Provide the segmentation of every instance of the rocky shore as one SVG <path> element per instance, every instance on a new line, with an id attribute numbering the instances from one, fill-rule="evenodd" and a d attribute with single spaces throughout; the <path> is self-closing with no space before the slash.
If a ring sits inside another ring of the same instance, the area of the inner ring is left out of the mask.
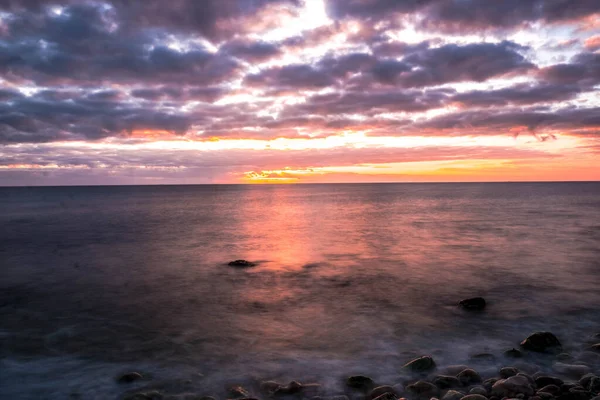
<path id="1" fill-rule="evenodd" d="M 600 400 L 600 334 L 596 334 L 585 340 L 585 345 L 578 349 L 564 349 L 559 338 L 549 332 L 535 332 L 511 349 L 498 350 L 498 354 L 484 353 L 472 357 L 473 365 L 438 365 L 432 356 L 425 355 L 404 363 L 399 359 L 398 378 L 390 382 L 379 382 L 365 375 L 340 376 L 339 385 L 335 388 L 316 383 L 302 383 L 295 381 L 284 383 L 266 380 L 224 387 L 221 393 L 202 393 L 192 386 L 190 381 L 155 381 L 141 372 L 126 372 L 116 377 L 116 385 L 122 386 L 124 390 L 119 399 L 128 400 L 219 400 L 225 399 L 246 400 L 499 400 Z M 466 309 L 481 310 L 486 303 L 476 299 L 460 304 Z M 488 362 L 485 368 L 476 368 L 483 363 Z"/>

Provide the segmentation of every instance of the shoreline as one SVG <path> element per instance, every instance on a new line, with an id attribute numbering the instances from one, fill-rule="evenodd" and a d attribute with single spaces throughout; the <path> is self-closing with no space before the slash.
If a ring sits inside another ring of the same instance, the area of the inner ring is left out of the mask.
<path id="1" fill-rule="evenodd" d="M 380 382 L 366 375 L 351 375 L 340 378 L 338 387 L 333 388 L 320 382 L 277 382 L 269 380 L 244 380 L 228 385 L 221 391 L 205 392 L 189 380 L 162 381 L 138 371 L 127 371 L 115 377 L 115 383 L 123 389 L 118 398 L 124 400 L 221 400 L 225 399 L 248 400 L 418 400 L 504 400 L 512 399 L 527 400 L 600 400 L 600 332 L 584 340 L 582 348 L 565 349 L 557 338 L 550 332 L 535 332 L 513 348 L 504 350 L 501 354 L 483 353 L 471 356 L 472 365 L 437 365 L 433 356 L 425 355 L 406 362 L 400 369 L 395 380 L 388 382 Z"/>

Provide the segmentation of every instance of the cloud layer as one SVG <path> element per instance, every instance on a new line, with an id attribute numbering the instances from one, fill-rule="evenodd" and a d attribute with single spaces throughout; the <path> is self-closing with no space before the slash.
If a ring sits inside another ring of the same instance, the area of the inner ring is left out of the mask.
<path id="1" fill-rule="evenodd" d="M 467 168 L 483 159 L 501 159 L 508 163 L 525 159 L 545 165 L 560 156 L 566 159 L 556 165 L 575 166 L 597 155 L 600 126 L 600 23 L 600 3 L 593 0 L 522 1 L 446 0 L 230 0 L 187 0 L 130 2 L 125 0 L 53 1 L 4 1 L 0 6 L 0 184 L 40 184 L 40 170 L 48 183 L 82 182 L 88 176 L 91 183 L 137 183 L 125 170 L 145 170 L 156 182 L 244 182 L 252 171 L 267 182 L 273 171 L 314 171 L 319 168 L 393 164 L 400 172 L 402 163 L 448 162 L 448 151 Z M 503 139 L 526 136 L 527 149 Z M 106 146 L 112 146 L 110 161 L 105 157 Z M 199 162 L 189 154 L 197 154 L 209 163 Z"/>

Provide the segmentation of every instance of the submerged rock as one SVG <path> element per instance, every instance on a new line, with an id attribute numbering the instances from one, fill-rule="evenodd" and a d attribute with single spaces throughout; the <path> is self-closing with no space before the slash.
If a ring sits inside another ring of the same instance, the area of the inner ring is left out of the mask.
<path id="1" fill-rule="evenodd" d="M 503 354 L 507 357 L 512 358 L 519 358 L 523 357 L 523 353 L 520 350 L 513 348 L 509 350 L 506 350 Z"/>
<path id="2" fill-rule="evenodd" d="M 303 389 L 303 385 L 300 383 L 296 381 L 291 381 L 288 385 L 284 386 L 281 386 L 275 390 L 274 395 L 286 395 L 295 394 L 299 392 Z"/>
<path id="3" fill-rule="evenodd" d="M 241 259 L 233 261 L 232 261 L 228 263 L 229 266 L 245 268 L 248 267 L 253 267 L 257 264 L 248 261 L 246 260 Z"/>
<path id="4" fill-rule="evenodd" d="M 448 391 L 442 398 L 442 400 L 459 400 L 466 395 L 458 391 L 452 390 L 448 390 Z"/>
<path id="5" fill-rule="evenodd" d="M 482 297 L 475 297 L 471 298 L 465 299 L 459 302 L 459 306 L 467 310 L 483 310 L 486 306 L 486 302 L 484 298 Z"/>
<path id="6" fill-rule="evenodd" d="M 574 364 L 568 364 L 557 362 L 552 365 L 555 372 L 579 379 L 584 375 L 590 372 L 590 368 L 586 365 Z"/>
<path id="7" fill-rule="evenodd" d="M 374 381 L 370 378 L 366 376 L 358 375 L 354 375 L 356 376 L 351 376 L 347 378 L 346 385 L 352 388 L 365 390 L 368 389 L 372 388 L 374 385 Z"/>
<path id="8" fill-rule="evenodd" d="M 549 385 L 554 385 L 558 387 L 559 387 L 565 382 L 561 379 L 556 377 L 551 376 L 547 376 L 543 375 L 545 376 L 540 376 L 536 378 L 535 377 L 535 382 L 537 386 L 537 387 L 542 388 Z"/>
<path id="9" fill-rule="evenodd" d="M 250 396 L 250 394 L 247 390 L 240 386 L 233 386 L 228 389 L 228 395 L 232 397 L 233 398 L 238 398 L 238 399 L 251 397 Z"/>
<path id="10" fill-rule="evenodd" d="M 457 375 L 458 380 L 465 386 L 467 386 L 473 384 L 482 382 L 481 376 L 474 370 L 472 369 L 466 369 L 462 371 Z"/>
<path id="11" fill-rule="evenodd" d="M 543 352 L 560 350 L 561 346 L 560 342 L 556 336 L 550 332 L 535 332 L 524 340 L 519 344 L 525 349 L 536 352 Z"/>
<path id="12" fill-rule="evenodd" d="M 130 383 L 139 380 L 143 379 L 143 377 L 140 373 L 136 372 L 127 372 L 118 376 L 116 379 L 118 383 Z"/>
<path id="13" fill-rule="evenodd" d="M 387 392 L 373 399 L 374 400 L 396 400 L 397 398 L 395 394 L 390 392 Z"/>
<path id="14" fill-rule="evenodd" d="M 428 356 L 422 356 L 409 362 L 402 367 L 413 372 L 427 372 L 432 370 L 436 368 L 436 365 L 432 357 Z"/>
<path id="15" fill-rule="evenodd" d="M 434 378 L 433 382 L 438 388 L 442 389 L 446 389 L 461 386 L 459 379 L 453 376 L 441 375 Z"/>
<path id="16" fill-rule="evenodd" d="M 469 392 L 469 394 L 475 394 L 485 396 L 487 396 L 487 390 L 482 386 L 476 386 L 472 388 L 471 388 Z"/>
<path id="17" fill-rule="evenodd" d="M 150 390 L 152 391 L 139 392 L 128 394 L 122 397 L 123 400 L 162 400 L 165 396 L 160 392 L 156 390 Z"/>
<path id="18" fill-rule="evenodd" d="M 440 390 L 434 385 L 432 383 L 420 380 L 406 387 L 409 392 L 421 398 L 429 398 L 437 396 Z"/>
<path id="19" fill-rule="evenodd" d="M 542 388 L 537 391 L 537 393 L 546 393 L 550 394 L 554 396 L 559 395 L 561 391 L 560 387 L 554 384 L 549 384 L 542 387 Z"/>
<path id="20" fill-rule="evenodd" d="M 266 394 L 271 395 L 277 391 L 282 385 L 274 381 L 262 381 L 259 387 L 261 392 L 262 392 Z"/>
<path id="21" fill-rule="evenodd" d="M 462 399 L 460 400 L 488 400 L 487 397 L 484 396 L 479 394 L 469 394 L 469 395 L 462 397 Z"/>
<path id="22" fill-rule="evenodd" d="M 600 343 L 597 343 L 595 344 L 591 346 L 590 346 L 589 350 L 597 353 L 600 353 Z"/>
<path id="23" fill-rule="evenodd" d="M 534 391 L 532 386 L 529 380 L 525 376 L 521 376 L 517 375 L 506 379 L 502 379 L 496 382 L 492 387 L 492 394 L 502 398 L 505 397 L 513 397 L 521 394 L 527 396 L 533 395 Z"/>
<path id="24" fill-rule="evenodd" d="M 485 362 L 492 362 L 496 361 L 496 356 L 490 353 L 479 353 L 471 356 L 470 359 L 474 361 Z"/>
<path id="25" fill-rule="evenodd" d="M 389 393 L 396 395 L 396 390 L 391 386 L 387 385 L 383 385 L 375 388 L 370 392 L 369 397 L 369 398 L 374 399 L 379 397 L 384 394 Z"/>
<path id="26" fill-rule="evenodd" d="M 499 374 L 501 377 L 501 378 L 505 379 L 518 374 L 518 369 L 514 367 L 505 367 L 500 369 Z"/>

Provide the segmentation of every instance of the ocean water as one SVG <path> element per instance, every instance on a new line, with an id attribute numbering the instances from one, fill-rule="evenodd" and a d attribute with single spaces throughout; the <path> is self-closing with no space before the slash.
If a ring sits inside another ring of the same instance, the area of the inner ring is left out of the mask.
<path id="1" fill-rule="evenodd" d="M 394 383 L 404 363 L 417 355 L 432 354 L 439 365 L 484 363 L 482 370 L 503 364 L 502 354 L 536 329 L 553 331 L 573 355 L 578 353 L 589 336 L 600 331 L 600 183 L 476 183 L 470 184 L 353 184 L 317 185 L 0 188 L 0 399 L 116 399 L 126 388 L 114 382 L 117 373 L 134 369 L 153 377 L 153 381 L 133 384 L 127 388 L 159 382 L 174 389 L 225 398 L 224 387 L 231 383 L 250 384 L 263 379 L 322 383 L 332 393 L 341 390 L 342 377 L 355 373 L 367 374 L 381 382 Z M 480 295 L 489 301 L 484 313 L 468 313 L 455 306 L 460 299 Z M 230 268 L 226 262 L 242 258 L 258 263 L 255 268 Z M 472 355 L 491 352 L 497 360 L 473 361 Z"/>

